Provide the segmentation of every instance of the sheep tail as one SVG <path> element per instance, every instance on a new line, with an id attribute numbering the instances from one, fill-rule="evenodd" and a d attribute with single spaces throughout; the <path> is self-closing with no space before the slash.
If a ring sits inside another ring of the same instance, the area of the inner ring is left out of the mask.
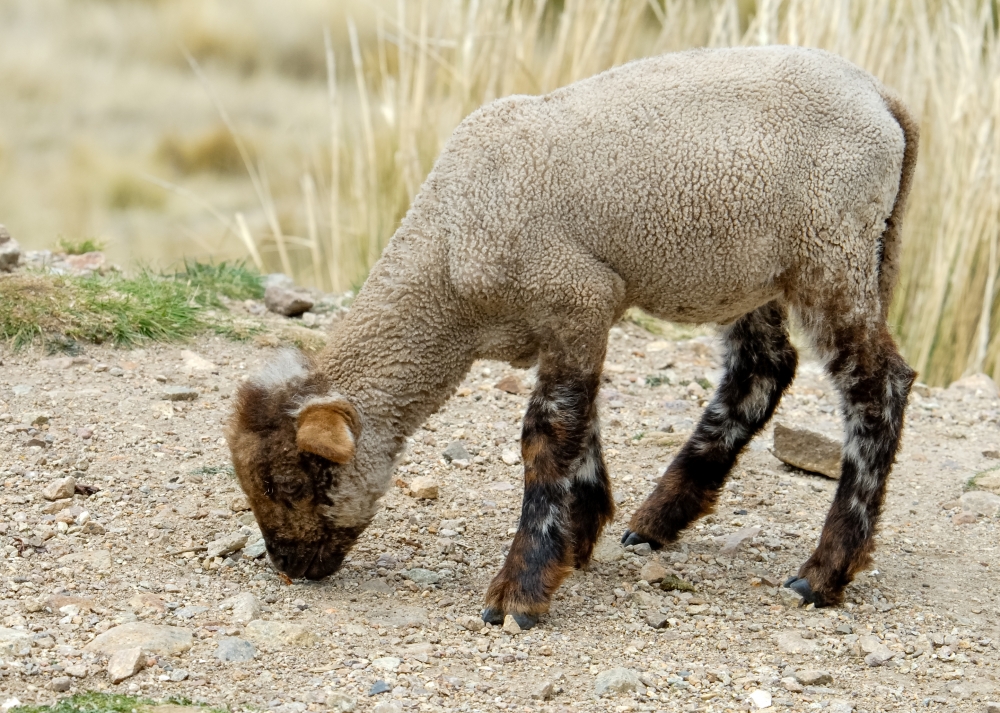
<path id="1" fill-rule="evenodd" d="M 902 228 L 902 220 L 911 186 L 917 160 L 919 137 L 919 128 L 915 119 L 901 99 L 888 89 L 881 87 L 881 93 L 888 109 L 903 131 L 905 144 L 904 153 L 896 198 L 881 239 L 882 252 L 879 273 L 879 288 L 882 316 L 887 319 L 900 269 L 900 236 Z"/>

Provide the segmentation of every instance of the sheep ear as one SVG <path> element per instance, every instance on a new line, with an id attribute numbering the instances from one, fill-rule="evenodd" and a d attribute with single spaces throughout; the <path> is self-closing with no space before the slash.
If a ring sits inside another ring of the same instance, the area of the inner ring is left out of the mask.
<path id="1" fill-rule="evenodd" d="M 355 454 L 355 445 L 360 432 L 360 422 L 357 413 L 351 404 L 341 397 L 312 398 L 303 405 L 298 414 L 296 443 L 300 450 L 320 456 L 335 463 L 343 464 L 352 460 Z"/>

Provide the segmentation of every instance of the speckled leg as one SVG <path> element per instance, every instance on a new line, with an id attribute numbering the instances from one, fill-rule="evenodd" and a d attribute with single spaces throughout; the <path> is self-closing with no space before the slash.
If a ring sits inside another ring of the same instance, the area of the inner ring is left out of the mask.
<path id="1" fill-rule="evenodd" d="M 669 466 L 652 493 L 634 514 L 622 538 L 624 544 L 650 543 L 655 548 L 674 540 L 685 527 L 714 508 L 719 491 L 742 449 L 770 419 L 784 391 L 793 379 L 797 362 L 796 351 L 788 340 L 785 308 L 777 303 L 770 303 L 744 316 L 726 328 L 722 336 L 726 348 L 724 376 L 713 398 L 692 435 Z"/>
<path id="2" fill-rule="evenodd" d="M 589 562 L 594 548 L 605 525 L 613 519 L 615 510 L 612 489 L 601 446 L 599 417 L 596 408 L 592 408 L 583 451 L 574 466 L 570 494 L 569 518 L 573 539 L 574 564 L 575 568 L 584 568 Z"/>

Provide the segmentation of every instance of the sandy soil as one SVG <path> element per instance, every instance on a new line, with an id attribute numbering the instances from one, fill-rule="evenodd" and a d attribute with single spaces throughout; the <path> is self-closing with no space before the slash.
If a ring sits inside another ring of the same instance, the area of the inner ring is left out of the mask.
<path id="1" fill-rule="evenodd" d="M 512 635 L 476 621 L 486 584 L 500 565 L 517 523 L 522 471 L 513 461 L 526 395 L 500 391 L 495 384 L 511 373 L 530 386 L 531 376 L 498 363 L 477 363 L 456 396 L 412 438 L 383 508 L 341 571 L 323 582 L 284 584 L 263 558 L 251 558 L 258 534 L 232 476 L 221 431 L 238 381 L 274 355 L 271 349 L 207 337 L 185 346 L 152 345 L 132 352 L 93 347 L 75 359 L 0 350 L 0 550 L 4 550 L 0 573 L 0 695 L 26 702 L 55 700 L 56 689 L 129 691 L 152 697 L 177 695 L 221 705 L 296 713 L 306 710 L 615 710 L 717 711 L 753 709 L 771 699 L 774 709 L 843 711 L 984 710 L 1000 695 L 998 517 L 970 512 L 958 502 L 970 477 L 1000 464 L 983 453 L 1000 448 L 1000 403 L 989 383 L 973 379 L 944 390 L 919 387 L 911 400 L 904 446 L 892 480 L 874 570 L 859 577 L 843 607 L 821 610 L 794 608 L 775 585 L 796 570 L 815 544 L 836 483 L 783 465 L 771 453 L 771 429 L 758 436 L 735 469 L 717 510 L 664 551 L 643 557 L 616 544 L 626 522 L 699 414 L 708 394 L 697 381 L 718 379 L 718 352 L 711 338 L 667 343 L 628 323 L 613 331 L 602 398 L 605 444 L 620 510 L 591 568 L 568 579 L 537 629 Z M 816 366 L 806 362 L 774 421 L 839 434 L 836 397 Z M 107 680 L 105 656 L 90 642 L 119 636 L 128 622 L 175 627 L 169 631 L 139 627 L 145 669 L 116 685 Z M 42 495 L 44 486 L 70 474 L 100 492 L 53 504 Z M 663 591 L 642 579 L 653 560 L 695 587 L 693 592 Z M 243 552 L 208 560 L 203 546 L 241 531 L 249 539 Z M 432 501 L 412 498 L 404 485 L 421 474 L 437 478 L 441 495 Z M 252 661 L 219 661 L 236 647 L 232 637 L 255 644 Z M 597 696 L 594 686 L 616 667 L 623 691 Z M 724 538 L 751 526 L 761 531 L 724 556 Z M 464 442 L 471 459 L 449 463 L 441 453 L 456 440 Z M 164 400 L 171 386 L 194 389 L 192 401 Z M 229 598 L 250 593 L 237 608 Z"/>

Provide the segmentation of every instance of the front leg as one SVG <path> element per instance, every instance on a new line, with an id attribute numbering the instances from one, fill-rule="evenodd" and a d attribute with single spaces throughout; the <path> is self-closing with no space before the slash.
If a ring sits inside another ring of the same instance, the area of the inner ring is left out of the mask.
<path id="1" fill-rule="evenodd" d="M 522 438 L 525 485 L 519 527 L 503 567 L 493 580 L 487 592 L 483 620 L 493 624 L 502 623 L 506 615 L 512 615 L 522 629 L 530 628 L 549 607 L 551 597 L 574 564 L 574 532 L 572 524 L 571 492 L 573 469 L 578 463 L 590 422 L 595 416 L 595 399 L 599 381 L 598 374 L 567 366 L 556 354 L 541 358 L 538 382 L 525 415 Z"/>

